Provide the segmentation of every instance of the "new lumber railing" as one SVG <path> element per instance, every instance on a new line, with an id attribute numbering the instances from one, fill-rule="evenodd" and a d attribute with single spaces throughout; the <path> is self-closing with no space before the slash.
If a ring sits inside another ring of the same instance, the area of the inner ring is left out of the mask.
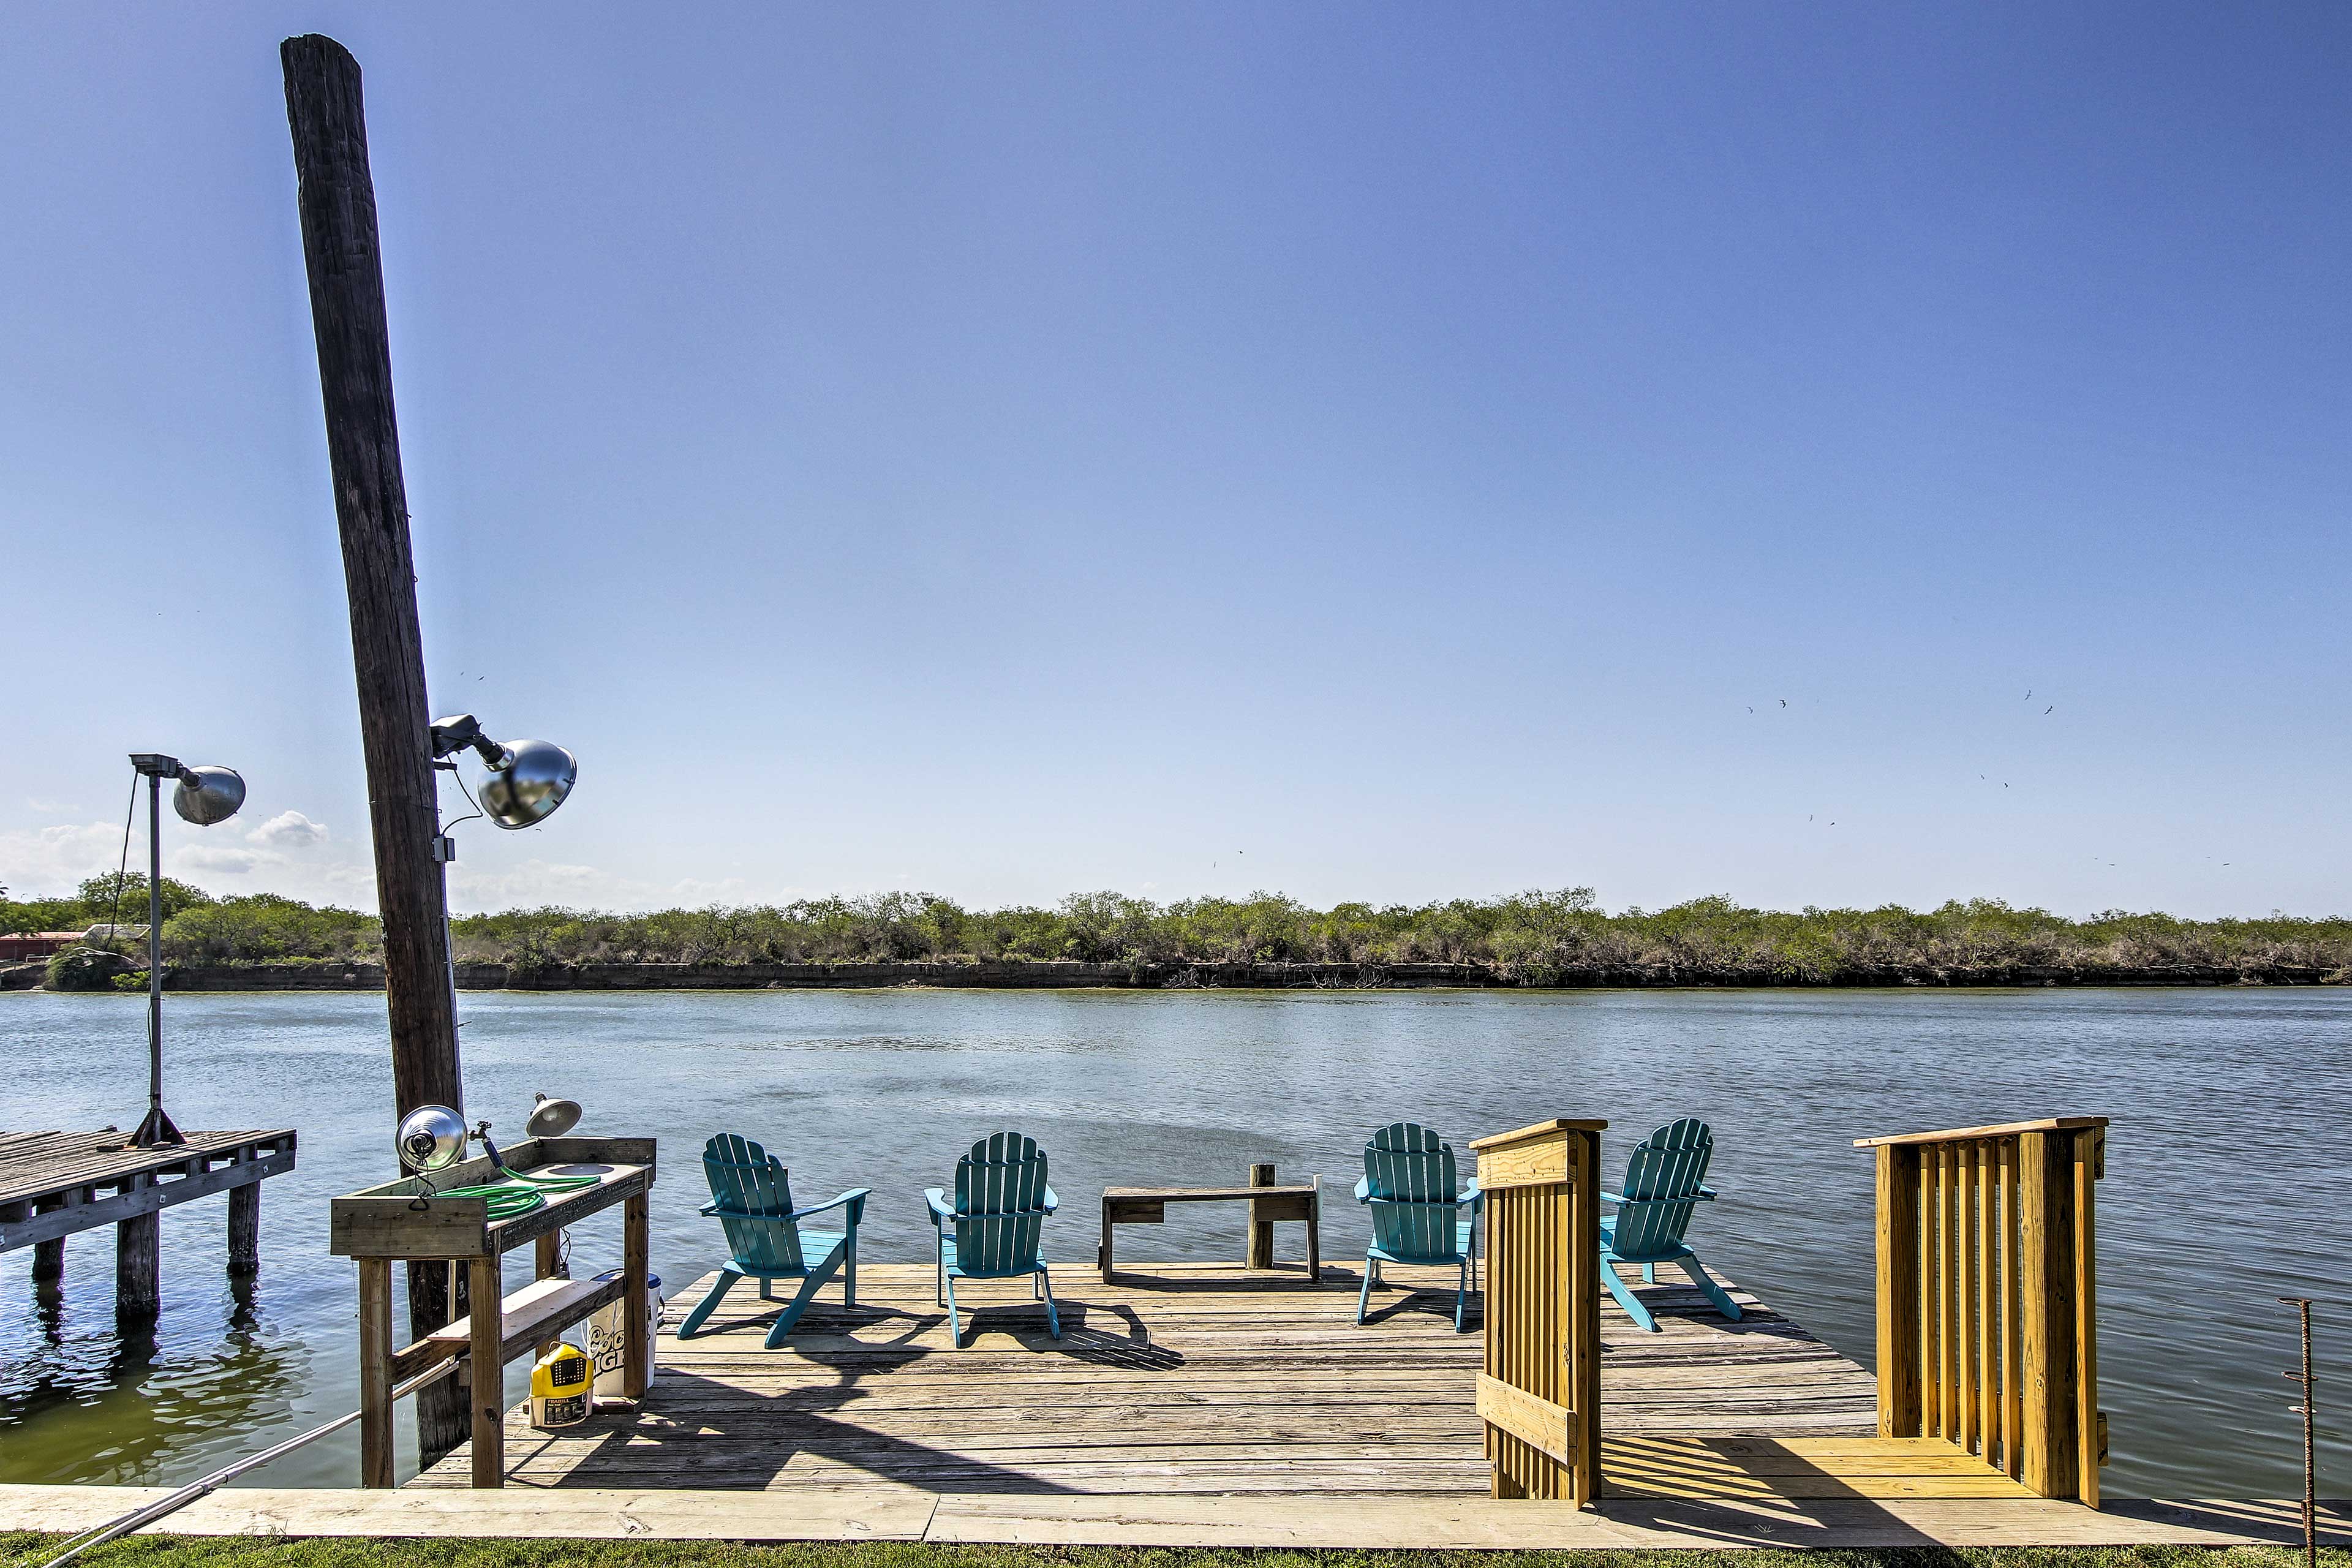
<path id="1" fill-rule="evenodd" d="M 1476 1392 L 1495 1497 L 1568 1500 L 1580 1509 L 1596 1498 L 1600 1455 L 1599 1167 L 1601 1121 L 1554 1120 L 1472 1142 L 1486 1210 L 1487 1274 L 1485 1296 L 1485 1360 Z"/>
<path id="2" fill-rule="evenodd" d="M 1879 1428 L 1885 1437 L 1943 1437 L 2042 1496 L 2098 1505 L 2098 1468 L 2106 1460 L 2105 1421 L 2097 1405 L 2095 1184 L 2103 1176 L 2106 1118 L 2060 1118 L 1855 1141 L 1876 1158 L 1876 1323 Z"/>

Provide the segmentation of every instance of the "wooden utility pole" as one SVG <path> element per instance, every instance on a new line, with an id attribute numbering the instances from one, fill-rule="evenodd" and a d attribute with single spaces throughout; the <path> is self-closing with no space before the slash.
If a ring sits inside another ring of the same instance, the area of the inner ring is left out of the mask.
<path id="1" fill-rule="evenodd" d="M 431 1102 L 464 1110 L 441 868 L 433 853 L 437 802 L 409 530 L 393 396 L 385 303 L 359 65 L 339 42 L 316 35 L 287 39 L 281 52 L 335 500 L 346 577 L 383 934 L 397 1115 Z M 469 1435 L 468 1400 L 461 1381 L 445 1379 L 419 1393 L 420 1443 L 429 1466 Z M 452 1320 L 448 1268 L 438 1262 L 409 1265 L 411 1334 L 419 1339 Z"/>

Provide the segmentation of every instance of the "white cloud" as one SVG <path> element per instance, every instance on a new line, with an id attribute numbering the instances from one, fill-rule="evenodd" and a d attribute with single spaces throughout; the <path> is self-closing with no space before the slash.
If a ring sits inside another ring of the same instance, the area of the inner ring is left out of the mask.
<path id="1" fill-rule="evenodd" d="M 78 814 L 83 808 L 75 804 L 32 797 L 26 801 L 27 808 L 37 814 L 47 816 L 70 816 Z"/>
<path id="2" fill-rule="evenodd" d="M 79 826 L 62 825 L 34 830 L 16 830 L 0 834 L 0 885 L 7 885 L 13 897 L 28 898 L 67 893 L 84 878 L 114 869 L 122 848 L 121 825 L 96 823 Z"/>
<path id="3" fill-rule="evenodd" d="M 191 846 L 175 850 L 171 858 L 175 868 L 238 876 L 248 874 L 261 867 L 284 864 L 287 857 L 269 851 L 208 846 Z"/>
<path id="4" fill-rule="evenodd" d="M 246 836 L 249 843 L 285 848 L 308 848 L 325 843 L 330 836 L 326 825 L 313 821 L 299 811 L 289 809 L 258 826 Z"/>

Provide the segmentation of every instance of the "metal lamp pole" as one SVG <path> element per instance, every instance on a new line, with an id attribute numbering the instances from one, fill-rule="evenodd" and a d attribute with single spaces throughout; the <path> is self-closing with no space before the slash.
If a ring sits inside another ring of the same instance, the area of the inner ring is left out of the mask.
<path id="1" fill-rule="evenodd" d="M 138 1147 L 183 1144 L 185 1141 L 163 1105 L 163 1010 L 160 931 L 163 918 L 160 888 L 160 809 L 162 783 L 166 776 L 178 781 L 184 766 L 176 758 L 157 754 L 133 754 L 134 767 L 150 784 L 150 820 L 151 860 L 148 891 L 147 964 L 149 985 L 148 1028 L 151 1074 L 150 1108 L 132 1139 Z"/>

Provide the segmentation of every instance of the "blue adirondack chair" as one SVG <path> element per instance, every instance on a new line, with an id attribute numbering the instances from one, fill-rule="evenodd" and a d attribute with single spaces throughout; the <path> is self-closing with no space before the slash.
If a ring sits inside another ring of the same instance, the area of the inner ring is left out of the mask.
<path id="1" fill-rule="evenodd" d="M 1629 1162 L 1622 1193 L 1602 1193 L 1603 1201 L 1618 1205 L 1617 1215 L 1600 1223 L 1601 1277 L 1614 1298 L 1642 1329 L 1658 1332 L 1654 1317 L 1619 1274 L 1618 1266 L 1641 1266 L 1645 1283 L 1654 1283 L 1656 1265 L 1672 1262 L 1683 1269 L 1727 1319 L 1740 1320 L 1742 1310 L 1707 1273 L 1685 1238 L 1697 1202 L 1714 1200 L 1717 1194 L 1703 1184 L 1712 1154 L 1712 1134 L 1706 1122 L 1687 1117 L 1653 1132 L 1637 1145 Z"/>
<path id="2" fill-rule="evenodd" d="M 695 1333 L 733 1285 L 746 1277 L 759 1279 L 761 1300 L 773 1300 L 770 1283 L 778 1279 L 802 1279 L 801 1289 L 768 1331 L 766 1347 L 777 1348 L 807 1310 L 818 1289 L 838 1270 L 844 1273 L 845 1306 L 855 1306 L 857 1230 L 868 1189 L 855 1189 L 824 1205 L 794 1209 L 785 1166 L 758 1143 L 724 1132 L 708 1141 L 703 1162 L 714 1200 L 698 1212 L 720 1219 L 731 1256 L 708 1296 L 689 1312 L 676 1332 L 681 1341 Z M 799 1221 L 837 1207 L 845 1209 L 846 1228 L 840 1232 L 803 1230 Z"/>
<path id="3" fill-rule="evenodd" d="M 1454 1321 L 1457 1332 L 1463 1328 L 1481 1194 L 1475 1181 L 1458 1189 L 1454 1152 L 1439 1135 L 1417 1123 L 1399 1122 L 1377 1131 L 1364 1151 L 1365 1176 L 1355 1185 L 1356 1198 L 1370 1207 L 1375 1238 L 1368 1252 L 1356 1322 L 1362 1324 L 1381 1263 L 1456 1266 L 1461 1270 Z"/>
<path id="4" fill-rule="evenodd" d="M 1040 1255 L 1042 1223 L 1058 1205 L 1058 1197 L 1047 1184 L 1048 1160 L 1034 1141 L 1023 1135 L 1000 1132 L 977 1142 L 958 1162 L 952 1203 L 941 1188 L 925 1189 L 929 1216 L 937 1233 L 937 1300 L 950 1310 L 952 1335 L 960 1347 L 962 1342 L 954 1283 L 958 1278 L 986 1279 L 1034 1276 L 1034 1294 L 1045 1301 L 1051 1336 L 1061 1338 L 1047 1268 Z"/>

